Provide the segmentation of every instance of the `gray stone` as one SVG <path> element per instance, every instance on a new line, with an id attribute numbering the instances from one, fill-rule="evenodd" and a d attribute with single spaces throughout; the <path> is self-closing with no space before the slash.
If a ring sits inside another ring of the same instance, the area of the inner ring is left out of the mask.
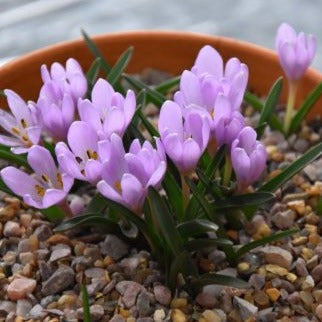
<path id="1" fill-rule="evenodd" d="M 23 265 L 26 265 L 28 263 L 32 263 L 34 260 L 34 254 L 30 252 L 22 252 L 24 253 L 20 253 L 19 256 L 20 263 Z"/>
<path id="2" fill-rule="evenodd" d="M 153 289 L 154 294 L 156 301 L 165 306 L 167 306 L 170 304 L 172 297 L 170 289 L 162 285 L 155 285 Z"/>
<path id="3" fill-rule="evenodd" d="M 148 317 L 142 317 L 144 318 L 139 318 L 135 321 L 138 322 L 153 322 L 154 320 L 152 318 Z"/>
<path id="4" fill-rule="evenodd" d="M 315 312 L 316 316 L 320 319 L 321 322 L 322 320 L 322 304 L 320 304 L 316 307 Z"/>
<path id="5" fill-rule="evenodd" d="M 126 321 L 121 315 L 117 314 L 115 315 L 114 315 L 112 319 L 111 318 L 109 322 L 126 322 Z"/>
<path id="6" fill-rule="evenodd" d="M 101 244 L 100 246 L 101 248 L 101 252 L 103 255 L 107 255 L 112 257 L 113 259 L 118 260 L 127 254 L 128 254 L 128 245 L 126 244 L 120 239 L 114 235 L 107 235 L 105 239 Z"/>
<path id="7" fill-rule="evenodd" d="M 136 305 L 138 312 L 140 317 L 145 317 L 151 314 L 150 296 L 145 291 L 141 291 L 137 298 Z"/>
<path id="8" fill-rule="evenodd" d="M 71 254 L 71 249 L 66 247 L 62 248 L 59 248 L 54 250 L 51 255 L 49 260 L 50 262 L 54 262 L 65 258 L 70 256 Z"/>
<path id="9" fill-rule="evenodd" d="M 47 224 L 42 224 L 42 225 L 36 228 L 34 232 L 34 233 L 38 238 L 39 241 L 45 241 L 53 234 L 51 229 L 50 228 Z"/>
<path id="10" fill-rule="evenodd" d="M 198 304 L 204 308 L 212 309 L 217 305 L 217 301 L 216 297 L 208 293 L 202 292 L 198 294 L 195 299 Z"/>
<path id="11" fill-rule="evenodd" d="M 106 286 L 107 282 L 106 278 L 94 278 L 93 280 L 92 278 L 92 283 L 89 285 L 87 287 L 88 294 L 91 296 L 95 295 L 96 293 L 100 291 Z"/>
<path id="12" fill-rule="evenodd" d="M 322 279 L 322 264 L 317 265 L 311 272 L 311 275 L 313 278 L 315 282 L 315 283 L 319 283 Z"/>
<path id="13" fill-rule="evenodd" d="M 235 295 L 233 300 L 235 307 L 236 305 L 239 310 L 240 314 L 243 319 L 247 319 L 251 317 L 256 317 L 256 316 L 258 312 L 258 308 L 249 302 Z"/>
<path id="14" fill-rule="evenodd" d="M 293 258 L 292 254 L 288 251 L 280 247 L 272 246 L 267 246 L 262 248 L 261 247 L 260 251 L 264 256 L 266 261 L 270 264 L 274 264 L 285 268 L 289 270 L 291 266 Z"/>
<path id="15" fill-rule="evenodd" d="M 138 283 L 133 281 L 121 281 L 117 283 L 115 289 L 123 296 L 128 288 L 129 286 L 134 287 L 138 289 L 141 289 L 142 286 Z"/>
<path id="16" fill-rule="evenodd" d="M 49 279 L 53 272 L 51 266 L 46 262 L 42 260 L 38 262 L 40 275 L 42 279 L 42 281 L 45 281 Z"/>
<path id="17" fill-rule="evenodd" d="M 295 264 L 296 272 L 298 276 L 303 277 L 308 275 L 308 271 L 306 267 L 306 263 L 304 259 L 300 257 L 296 260 Z"/>
<path id="18" fill-rule="evenodd" d="M 3 233 L 4 236 L 7 237 L 20 237 L 22 232 L 20 226 L 17 222 L 11 221 L 7 221 L 4 226 Z"/>
<path id="19" fill-rule="evenodd" d="M 38 319 L 43 318 L 48 314 L 44 311 L 43 307 L 39 304 L 37 304 L 31 309 L 29 314 L 31 318 Z"/>
<path id="20" fill-rule="evenodd" d="M 0 303 L 0 316 L 5 316 L 9 313 L 11 312 L 15 312 L 16 310 L 16 303 L 14 302 L 3 300 L 1 300 Z"/>
<path id="21" fill-rule="evenodd" d="M 106 278 L 107 274 L 107 271 L 105 269 L 96 267 L 91 267 L 93 268 L 89 268 L 84 271 L 85 276 L 89 278 Z"/>
<path id="22" fill-rule="evenodd" d="M 50 278 L 43 283 L 42 289 L 42 293 L 45 295 L 52 295 L 60 292 L 64 290 L 71 285 L 75 284 L 74 283 L 75 274 L 73 270 L 69 267 L 65 265 L 61 265 L 58 269 Z"/>
<path id="23" fill-rule="evenodd" d="M 276 213 L 272 218 L 272 223 L 273 221 L 274 225 L 280 229 L 286 229 L 292 227 L 293 223 L 294 225 L 295 212 L 290 209 L 285 211 Z"/>
<path id="24" fill-rule="evenodd" d="M 261 322 L 272 322 L 276 321 L 277 313 L 275 312 L 273 312 L 273 307 L 271 307 L 262 310 L 258 312 L 258 320 Z"/>
<path id="25" fill-rule="evenodd" d="M 29 239 L 23 239 L 19 241 L 18 248 L 18 253 L 29 252 L 31 249 L 31 247 Z"/>
<path id="26" fill-rule="evenodd" d="M 126 308 L 131 308 L 135 304 L 137 296 L 142 288 L 142 287 L 140 284 L 133 282 L 129 284 L 128 285 L 123 295 L 122 300 Z M 118 289 L 118 283 L 116 286 L 117 291 Z M 122 283 L 121 281 L 120 283 Z"/>
<path id="27" fill-rule="evenodd" d="M 260 290 L 264 287 L 265 283 L 265 276 L 264 276 L 260 274 L 252 274 L 250 277 L 248 283 L 249 281 L 250 286 L 254 288 L 256 290 Z"/>
<path id="28" fill-rule="evenodd" d="M 31 311 L 32 307 L 32 305 L 30 301 L 25 299 L 21 299 L 17 301 L 16 314 L 18 316 L 20 316 L 24 318 L 25 320 L 28 316 L 30 311 Z"/>
<path id="29" fill-rule="evenodd" d="M 296 140 L 296 141 L 293 146 L 295 150 L 302 153 L 306 152 L 309 146 L 309 145 L 308 141 L 300 138 L 301 139 Z"/>
<path id="30" fill-rule="evenodd" d="M 59 299 L 57 298 L 59 297 L 52 295 L 48 295 L 50 296 L 43 297 L 40 302 L 41 306 L 44 308 L 45 308 L 51 303 Z"/>

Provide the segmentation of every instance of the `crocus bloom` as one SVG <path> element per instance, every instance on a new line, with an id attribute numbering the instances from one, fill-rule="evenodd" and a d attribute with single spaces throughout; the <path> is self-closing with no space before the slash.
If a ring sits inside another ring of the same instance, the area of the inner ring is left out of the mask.
<path id="1" fill-rule="evenodd" d="M 96 183 L 100 179 L 101 175 L 102 165 L 99 159 L 98 152 L 98 137 L 95 131 L 88 123 L 81 121 L 74 121 L 70 127 L 67 136 L 67 140 L 69 147 L 64 142 L 60 142 L 56 145 L 55 152 L 59 163 L 62 169 L 71 176 L 80 180 L 88 181 L 92 183 Z"/>
<path id="2" fill-rule="evenodd" d="M 297 35 L 294 29 L 289 25 L 283 22 L 278 29 L 275 44 L 278 54 L 281 65 L 288 78 L 291 80 L 298 80 L 305 72 L 311 63 L 315 55 L 316 51 L 316 37 L 312 35 L 307 35 L 301 32 Z"/>
<path id="3" fill-rule="evenodd" d="M 158 187 L 163 179 L 166 169 L 166 160 L 164 151 L 159 139 L 156 140 L 157 148 L 153 148 L 150 142 L 146 141 L 142 146 L 137 139 L 133 141 L 129 149 L 129 153 L 125 153 L 121 138 L 117 134 L 112 134 L 110 141 L 104 141 L 100 147 L 109 152 L 108 157 L 104 163 L 102 174 L 102 180 L 96 185 L 101 194 L 108 198 L 124 205 L 139 214 L 141 210 L 148 191 L 149 186 Z"/>
<path id="4" fill-rule="evenodd" d="M 231 148 L 231 155 L 232 165 L 236 175 L 239 187 L 246 187 L 251 184 L 259 178 L 263 171 L 266 165 L 266 157 L 267 157 L 265 148 L 260 142 L 256 140 L 256 131 L 250 127 L 245 127 L 239 134 L 237 138 L 233 142 Z"/>
<path id="5" fill-rule="evenodd" d="M 93 88 L 91 96 L 91 101 L 87 99 L 83 100 L 79 100 L 78 109 L 81 120 L 85 121 L 91 125 L 96 131 L 100 139 L 109 139 L 112 133 L 115 133 L 122 137 L 124 133 L 131 121 L 135 111 L 136 105 L 136 99 L 133 91 L 128 90 L 125 98 L 119 93 L 114 91 L 113 87 L 104 79 L 98 79 Z"/>
<path id="6" fill-rule="evenodd" d="M 166 153 L 182 173 L 188 173 L 195 168 L 208 143 L 210 130 L 208 119 L 200 114 L 192 110 L 184 115 L 182 110 L 179 105 L 171 101 L 166 101 L 161 108 L 158 126 L 164 148 Z"/>
<path id="7" fill-rule="evenodd" d="M 41 72 L 44 83 L 41 89 L 37 104 L 41 112 L 42 119 L 44 128 L 56 141 L 65 140 L 69 127 L 74 120 L 76 106 L 78 99 L 84 97 L 87 89 L 87 83 L 86 78 L 80 66 L 76 60 L 71 58 L 67 60 L 65 69 L 61 64 L 57 63 L 52 64 L 50 73 L 44 64 L 41 68 Z"/>
<path id="8" fill-rule="evenodd" d="M 7 167 L 1 170 L 1 176 L 6 185 L 17 195 L 22 197 L 25 203 L 33 207 L 41 209 L 43 208 L 47 208 L 62 201 L 67 195 L 73 184 L 73 178 L 66 174 L 59 171 L 49 151 L 42 147 L 35 145 L 29 151 L 27 159 L 30 166 L 34 171 L 34 175 L 30 175 L 12 166 Z"/>
<path id="9" fill-rule="evenodd" d="M 26 103 L 19 95 L 12 91 L 7 89 L 4 92 L 7 98 L 8 104 L 12 114 L 9 113 L 3 110 L 0 110 L 0 126 L 13 136 L 0 135 L 0 143 L 12 147 L 12 152 L 16 154 L 27 153 L 31 146 L 38 144 L 41 133 L 41 126 L 37 117 L 37 109 L 34 103 L 30 102 Z"/>

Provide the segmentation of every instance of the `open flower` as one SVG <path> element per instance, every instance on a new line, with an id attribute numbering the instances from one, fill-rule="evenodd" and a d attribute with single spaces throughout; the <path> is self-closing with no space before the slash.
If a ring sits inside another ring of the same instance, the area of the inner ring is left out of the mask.
<path id="1" fill-rule="evenodd" d="M 94 129 L 88 124 L 82 121 L 74 121 L 68 130 L 67 140 L 69 147 L 64 142 L 60 142 L 56 145 L 55 152 L 59 163 L 62 169 L 71 176 L 80 180 L 88 181 L 95 184 L 101 177 L 102 165 L 99 159 L 98 150 L 98 136 Z"/>
<path id="2" fill-rule="evenodd" d="M 250 127 L 245 127 L 239 134 L 237 138 L 233 142 L 231 148 L 231 155 L 232 165 L 236 175 L 238 183 L 240 188 L 244 188 L 251 184 L 259 178 L 265 168 L 266 164 L 266 160 L 267 156 L 265 148 L 260 142 L 255 139 L 257 135 L 255 130 Z"/>
<path id="3" fill-rule="evenodd" d="M 137 139 L 133 141 L 130 147 L 129 153 L 125 153 L 121 138 L 117 134 L 112 134 L 110 141 L 105 141 L 101 146 L 105 151 L 109 151 L 108 159 L 105 160 L 102 173 L 102 180 L 96 185 L 102 195 L 124 205 L 139 214 L 141 210 L 148 191 L 148 186 L 158 187 L 163 179 L 166 169 L 166 160 L 162 145 L 157 138 L 157 149 L 154 149 L 147 140 L 142 146 Z"/>
<path id="4" fill-rule="evenodd" d="M 74 120 L 77 101 L 85 95 L 87 88 L 87 83 L 86 78 L 80 66 L 76 60 L 69 58 L 66 63 L 66 70 L 61 64 L 57 63 L 52 64 L 50 73 L 44 64 L 41 68 L 42 78 L 45 84 L 42 86 L 37 104 L 41 113 L 43 125 L 48 134 L 52 136 L 56 141 L 65 140 L 69 127 Z"/>
<path id="5" fill-rule="evenodd" d="M 40 209 L 49 207 L 62 201 L 67 195 L 73 184 L 73 178 L 66 174 L 59 171 L 49 151 L 42 147 L 35 145 L 29 151 L 27 159 L 30 166 L 34 171 L 34 175 L 30 175 L 12 166 L 7 167 L 1 170 L 1 176 L 6 185 L 17 195 L 22 197 L 24 202 L 29 205 Z"/>
<path id="6" fill-rule="evenodd" d="M 278 29 L 276 37 L 275 44 L 278 54 L 281 65 L 288 78 L 291 80 L 298 80 L 305 72 L 311 63 L 315 55 L 316 51 L 316 37 L 312 35 L 307 35 L 301 32 L 297 35 L 294 29 L 289 25 L 283 22 Z"/>
<path id="7" fill-rule="evenodd" d="M 131 121 L 135 111 L 136 105 L 136 99 L 133 91 L 128 90 L 125 98 L 119 93 L 114 91 L 111 85 L 105 79 L 98 79 L 93 88 L 91 96 L 91 101 L 87 99 L 83 100 L 79 100 L 78 109 L 81 120 L 85 121 L 91 125 L 96 131 L 100 139 L 109 139 L 112 133 L 115 133 L 122 137 Z"/>
<path id="8" fill-rule="evenodd" d="M 26 103 L 19 95 L 12 91 L 7 89 L 4 92 L 7 98 L 8 104 L 12 114 L 9 113 L 3 110 L 0 110 L 0 126 L 12 136 L 0 135 L 0 143 L 12 147 L 12 152 L 16 154 L 27 153 L 31 146 L 38 144 L 41 133 L 41 126 L 37 117 L 37 109 L 34 103 L 30 102 Z"/>
<path id="9" fill-rule="evenodd" d="M 193 111 L 194 110 L 188 111 L 184 115 L 179 105 L 171 101 L 166 101 L 161 108 L 158 126 L 164 148 L 166 153 L 182 173 L 188 173 L 195 168 L 208 143 L 210 130 L 208 119 L 200 114 Z"/>

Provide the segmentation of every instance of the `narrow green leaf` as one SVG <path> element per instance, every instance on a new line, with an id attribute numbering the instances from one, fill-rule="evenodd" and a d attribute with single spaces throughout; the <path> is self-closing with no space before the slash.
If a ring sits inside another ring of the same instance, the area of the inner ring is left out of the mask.
<path id="1" fill-rule="evenodd" d="M 85 284 L 83 282 L 81 285 L 82 298 L 83 304 L 83 321 L 86 322 L 91 322 L 91 317 L 90 313 L 89 300 L 87 289 Z"/>
<path id="2" fill-rule="evenodd" d="M 264 245 L 280 239 L 288 237 L 298 232 L 297 230 L 288 230 L 286 231 L 285 231 L 274 233 L 269 236 L 249 243 L 241 247 L 235 254 L 235 259 L 239 258 L 253 249 L 257 247 L 262 246 Z"/>
<path id="3" fill-rule="evenodd" d="M 0 89 L 0 96 L 6 97 L 6 95 L 3 90 Z"/>
<path id="4" fill-rule="evenodd" d="M 106 198 L 99 193 L 97 193 L 91 200 L 86 208 L 84 212 L 85 214 L 94 213 L 102 214 L 102 213 L 107 206 L 107 203 Z"/>
<path id="5" fill-rule="evenodd" d="M 261 111 L 261 113 L 258 125 L 259 129 L 258 128 L 257 133 L 258 139 L 260 139 L 262 135 L 264 130 L 262 127 L 266 122 L 268 122 L 271 116 L 274 112 L 274 110 L 277 104 L 282 90 L 283 83 L 283 79 L 281 76 L 272 86 Z"/>
<path id="6" fill-rule="evenodd" d="M 111 68 L 109 73 L 108 74 L 107 80 L 109 81 L 112 86 L 116 84 L 129 63 L 133 53 L 133 47 L 129 47 L 119 58 L 113 67 Z"/>
<path id="7" fill-rule="evenodd" d="M 149 133 L 152 137 L 158 137 L 160 136 L 158 132 L 154 126 L 151 123 L 145 116 L 142 112 L 141 108 L 140 110 L 137 111 L 137 114 L 141 120 L 143 124 Z"/>
<path id="8" fill-rule="evenodd" d="M 204 190 L 209 192 L 213 197 L 215 199 L 221 199 L 224 197 L 224 193 L 223 191 L 217 182 L 213 181 L 210 180 L 201 170 L 197 169 L 196 172 L 200 181 L 202 182 L 205 188 Z"/>
<path id="9" fill-rule="evenodd" d="M 105 59 L 96 45 L 87 33 L 83 30 L 81 30 L 81 32 L 86 43 L 90 51 L 91 51 L 95 58 L 100 58 L 101 60 L 101 66 L 102 68 L 105 72 L 107 75 L 110 71 L 110 67 L 106 60 Z"/>
<path id="10" fill-rule="evenodd" d="M 154 89 L 158 92 L 165 95 L 166 94 L 171 90 L 179 85 L 180 81 L 180 76 L 176 76 L 176 77 L 171 78 L 160 84 L 156 86 L 155 87 Z"/>
<path id="11" fill-rule="evenodd" d="M 263 103 L 257 96 L 253 94 L 248 91 L 246 91 L 244 97 L 244 101 L 248 104 L 252 106 L 255 110 L 260 111 L 262 110 L 264 105 Z"/>
<path id="12" fill-rule="evenodd" d="M 170 212 L 168 207 L 165 202 L 165 201 L 153 187 L 150 187 L 148 195 L 152 216 L 154 216 L 154 220 L 158 223 L 158 227 L 160 228 L 161 234 L 166 241 L 167 245 L 175 256 L 179 254 L 182 250 L 182 241 L 180 236 L 178 232 L 175 227 L 175 225 L 172 214 Z"/>
<path id="13" fill-rule="evenodd" d="M 268 202 L 274 199 L 275 197 L 273 193 L 264 191 L 266 192 L 255 192 L 247 194 L 229 196 L 228 198 L 214 201 L 213 206 L 217 209 L 221 209 L 240 208 L 245 206 L 258 205 Z"/>
<path id="14" fill-rule="evenodd" d="M 291 122 L 290 127 L 288 134 L 288 135 L 292 133 L 296 132 L 300 125 L 303 120 L 309 112 L 310 110 L 319 98 L 321 97 L 322 93 L 322 81 L 309 95 L 302 104 L 299 108 L 296 113 L 293 117 Z"/>
<path id="15" fill-rule="evenodd" d="M 127 74 L 123 74 L 124 79 L 137 90 L 140 90 L 145 89 L 147 93 L 147 95 L 150 99 L 157 107 L 161 107 L 161 106 L 166 100 L 166 99 L 162 94 L 151 88 L 147 85 L 145 84 L 141 81 L 134 77 Z"/>
<path id="16" fill-rule="evenodd" d="M 51 206 L 51 207 L 44 209 L 40 209 L 41 212 L 45 215 L 47 219 L 54 222 L 61 219 L 65 218 L 66 216 L 65 212 L 59 207 L 57 206 Z"/>
<path id="17" fill-rule="evenodd" d="M 92 89 L 97 79 L 101 65 L 101 58 L 99 57 L 97 57 L 93 62 L 90 67 L 86 74 L 86 77 L 89 89 Z"/>
<path id="18" fill-rule="evenodd" d="M 184 246 L 188 251 L 196 251 L 201 250 L 207 248 L 219 246 L 230 246 L 234 244 L 228 239 L 222 238 L 206 238 L 202 239 L 200 238 L 198 239 L 193 239 L 186 242 Z"/>
<path id="19" fill-rule="evenodd" d="M 279 174 L 267 182 L 258 189 L 258 191 L 274 192 L 289 180 L 296 174 L 298 173 L 306 166 L 322 155 L 322 143 L 319 143 L 310 149 L 303 155 L 286 168 Z"/>
<path id="20" fill-rule="evenodd" d="M 183 223 L 181 223 L 177 225 L 177 229 L 182 237 L 187 238 L 202 234 L 209 232 L 216 232 L 218 228 L 218 225 L 208 220 L 200 219 L 195 219 L 193 220 L 187 221 Z"/>
<path id="21" fill-rule="evenodd" d="M 198 292 L 201 291 L 204 286 L 211 285 L 221 285 L 228 286 L 236 288 L 240 288 L 244 289 L 249 288 L 249 284 L 245 281 L 237 278 L 225 275 L 218 274 L 212 273 L 206 273 L 208 274 L 204 274 L 199 278 L 195 280 L 194 280 L 190 283 L 193 288 Z"/>
<path id="22" fill-rule="evenodd" d="M 317 203 L 316 208 L 316 212 L 318 216 L 322 216 L 322 197 L 319 197 Z"/>
<path id="23" fill-rule="evenodd" d="M 14 164 L 18 166 L 23 166 L 29 169 L 29 166 L 25 155 L 21 155 L 15 154 L 11 152 L 10 147 L 3 145 L 0 144 L 0 159 L 2 159 Z"/>

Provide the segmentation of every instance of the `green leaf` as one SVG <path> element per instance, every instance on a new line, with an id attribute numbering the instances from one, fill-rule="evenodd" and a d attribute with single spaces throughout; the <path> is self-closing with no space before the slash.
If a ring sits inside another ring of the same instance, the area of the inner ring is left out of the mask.
<path id="1" fill-rule="evenodd" d="M 267 97 L 263 107 L 261 111 L 261 113 L 258 125 L 259 129 L 258 128 L 257 133 L 258 139 L 260 139 L 262 135 L 264 130 L 262 127 L 266 122 L 268 122 L 271 116 L 274 112 L 274 110 L 277 104 L 282 90 L 283 83 L 283 79 L 281 76 L 273 85 Z"/>
<path id="2" fill-rule="evenodd" d="M 107 79 L 113 87 L 118 81 L 120 77 L 129 63 L 133 53 L 133 47 L 129 47 L 119 58 L 113 67 L 111 68 L 109 73 Z"/>
<path id="3" fill-rule="evenodd" d="M 285 231 L 274 233 L 267 237 L 261 238 L 263 239 L 256 240 L 245 245 L 238 249 L 238 250 L 235 254 L 235 259 L 239 258 L 253 249 L 257 247 L 262 246 L 264 245 L 280 239 L 288 237 L 298 232 L 297 230 L 288 230 L 286 231 Z"/>
<path id="4" fill-rule="evenodd" d="M 243 280 L 233 277 L 225 275 L 218 274 L 212 273 L 206 273 L 208 274 L 204 274 L 199 278 L 190 282 L 191 286 L 197 291 L 195 292 L 200 292 L 204 286 L 216 284 L 214 285 L 221 285 L 228 286 L 236 288 L 240 288 L 244 289 L 249 288 L 249 284 Z"/>
<path id="5" fill-rule="evenodd" d="M 202 234 L 209 232 L 216 232 L 218 228 L 218 225 L 208 220 L 200 219 L 195 219 L 193 220 L 187 221 L 183 223 L 181 223 L 177 225 L 177 229 L 182 237 L 187 238 Z"/>
<path id="6" fill-rule="evenodd" d="M 49 220 L 54 222 L 61 219 L 65 218 L 66 216 L 65 212 L 59 207 L 57 206 L 51 206 L 51 207 L 44 209 L 39 209 L 46 217 Z"/>
<path id="7" fill-rule="evenodd" d="M 108 74 L 110 71 L 110 67 L 109 65 L 94 42 L 84 30 L 81 30 L 81 32 L 86 43 L 90 51 L 91 51 L 95 58 L 100 58 L 101 60 L 101 66 L 105 73 Z"/>
<path id="8" fill-rule="evenodd" d="M 158 85 L 154 88 L 156 91 L 165 95 L 166 94 L 171 90 L 179 85 L 180 81 L 180 76 L 176 76 L 176 77 L 171 78 L 162 83 Z"/>
<path id="9" fill-rule="evenodd" d="M 217 182 L 213 181 L 210 180 L 201 170 L 197 169 L 196 172 L 200 181 L 203 183 L 205 188 L 204 191 L 208 191 L 213 197 L 215 199 L 221 199 L 224 197 L 224 193 L 221 187 Z"/>
<path id="10" fill-rule="evenodd" d="M 169 171 L 167 171 L 163 180 L 162 185 L 164 189 L 165 190 L 170 204 L 173 209 L 174 212 L 176 217 L 179 221 L 182 220 L 183 214 L 183 206 L 181 189 L 177 182 L 173 176 Z"/>
<path id="11" fill-rule="evenodd" d="M 94 60 L 86 74 L 86 77 L 89 89 L 92 89 L 97 79 L 101 65 L 101 58 L 99 57 Z"/>
<path id="12" fill-rule="evenodd" d="M 82 298 L 83 304 L 83 321 L 86 322 L 91 322 L 91 317 L 90 313 L 89 300 L 87 289 L 85 284 L 83 282 L 81 285 Z"/>
<path id="13" fill-rule="evenodd" d="M 234 244 L 228 239 L 222 238 L 200 238 L 198 239 L 193 239 L 186 242 L 184 246 L 188 251 L 196 251 L 201 250 L 207 248 L 219 246 L 230 246 Z"/>
<path id="14" fill-rule="evenodd" d="M 23 166 L 29 169 L 29 165 L 26 158 L 26 155 L 21 155 L 15 154 L 11 152 L 10 147 L 3 145 L 0 144 L 0 159 L 2 159 L 10 162 L 11 163 L 15 164 L 18 166 Z"/>
<path id="15" fill-rule="evenodd" d="M 172 251 L 173 255 L 177 256 L 182 250 L 182 240 L 178 232 L 175 227 L 175 225 L 172 214 L 171 214 L 167 205 L 165 201 L 153 187 L 149 187 L 148 197 L 152 216 L 154 217 L 154 221 L 157 222 L 158 226 L 160 229 L 161 234 L 170 250 Z"/>
<path id="16" fill-rule="evenodd" d="M 279 174 L 267 182 L 258 189 L 258 191 L 274 192 L 289 180 L 296 174 L 300 172 L 301 170 L 320 156 L 322 155 L 322 143 L 319 143 L 310 149 L 303 155 L 286 168 Z"/>
<path id="17" fill-rule="evenodd" d="M 137 111 L 137 114 L 141 120 L 143 124 L 149 133 L 152 137 L 158 137 L 160 136 L 158 132 L 148 119 L 145 116 L 142 112 L 141 108 L 140 110 Z"/>
<path id="18" fill-rule="evenodd" d="M 191 179 L 187 178 L 186 177 L 186 182 L 187 182 L 190 188 L 193 195 L 196 199 L 201 207 L 208 218 L 208 219 L 212 220 L 216 222 L 215 216 L 215 212 L 213 208 L 204 196 L 198 189 L 194 182 Z M 185 214 L 185 218 L 189 219 L 191 218 L 186 215 Z M 195 212 L 194 214 L 190 214 L 195 216 L 197 215 Z"/>
<path id="19" fill-rule="evenodd" d="M 0 96 L 6 97 L 6 95 L 3 90 L 0 90 Z"/>
<path id="20" fill-rule="evenodd" d="M 322 94 L 322 81 L 309 95 L 302 104 L 299 108 L 296 113 L 293 117 L 290 126 L 289 132 L 287 133 L 288 135 L 297 131 L 302 121 L 306 116 L 309 112 L 310 110 Z"/>
<path id="21" fill-rule="evenodd" d="M 253 94 L 248 91 L 246 91 L 244 97 L 244 101 L 248 104 L 252 106 L 255 110 L 260 111 L 262 110 L 264 105 L 263 103 L 257 96 Z"/>
<path id="22" fill-rule="evenodd" d="M 145 89 L 148 97 L 150 98 L 151 102 L 153 102 L 157 107 L 161 107 L 161 106 L 166 100 L 166 96 L 165 98 L 162 94 L 151 88 L 138 79 L 134 77 L 127 74 L 123 74 L 124 79 L 137 90 L 140 90 Z"/>
<path id="23" fill-rule="evenodd" d="M 316 208 L 316 212 L 318 216 L 322 216 L 322 197 L 318 197 Z"/>
<path id="24" fill-rule="evenodd" d="M 98 193 L 93 197 L 92 198 L 84 212 L 85 214 L 94 213 L 102 214 L 102 213 L 107 206 L 107 203 L 106 198 L 99 193 Z"/>
<path id="25" fill-rule="evenodd" d="M 274 199 L 275 197 L 273 193 L 264 191 L 266 192 L 255 192 L 247 194 L 229 196 L 228 198 L 214 201 L 213 205 L 216 209 L 220 209 L 241 208 L 244 206 L 259 205 L 270 201 Z"/>

